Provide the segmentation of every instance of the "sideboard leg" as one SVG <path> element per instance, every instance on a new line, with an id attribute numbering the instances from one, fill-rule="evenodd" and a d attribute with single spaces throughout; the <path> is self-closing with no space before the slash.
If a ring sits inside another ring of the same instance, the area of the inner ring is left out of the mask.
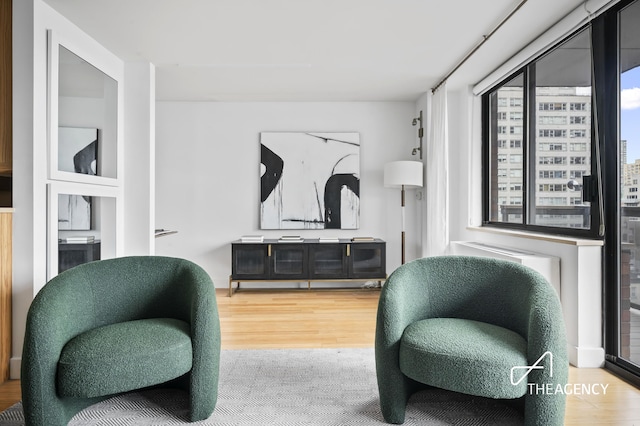
<path id="1" fill-rule="evenodd" d="M 233 282 L 232 278 L 230 276 L 229 281 L 229 285 L 228 296 L 231 298 L 234 292 L 232 284 Z M 237 285 L 237 290 L 240 286 L 240 283 L 238 280 Z"/>

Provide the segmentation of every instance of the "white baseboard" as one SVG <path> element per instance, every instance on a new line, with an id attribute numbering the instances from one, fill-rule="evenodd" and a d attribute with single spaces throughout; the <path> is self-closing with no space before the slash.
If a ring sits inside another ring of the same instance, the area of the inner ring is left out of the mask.
<path id="1" fill-rule="evenodd" d="M 603 348 L 593 347 L 592 348 L 578 347 L 568 345 L 569 364 L 579 368 L 600 368 L 604 366 L 605 358 L 605 352 Z"/>

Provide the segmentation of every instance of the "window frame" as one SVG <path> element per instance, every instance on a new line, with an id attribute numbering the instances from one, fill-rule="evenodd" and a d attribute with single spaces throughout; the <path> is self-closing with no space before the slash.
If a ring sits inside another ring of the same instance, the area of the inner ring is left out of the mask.
<path id="1" fill-rule="evenodd" d="M 590 203 L 590 223 L 588 228 L 579 228 L 541 225 L 527 223 L 535 210 L 536 185 L 538 184 L 536 163 L 536 143 L 538 130 L 537 113 L 540 106 L 536 104 L 536 90 L 535 71 L 538 61 L 555 50 L 564 43 L 588 29 L 588 24 L 579 28 L 556 43 L 485 91 L 481 97 L 482 141 L 482 227 L 488 227 L 592 239 L 603 239 L 599 234 L 600 217 L 598 193 Z M 492 174 L 491 165 L 491 107 L 490 98 L 502 88 L 521 75 L 523 79 L 523 116 L 521 122 L 523 127 L 522 136 L 523 171 L 522 192 L 522 223 L 504 222 L 491 219 L 492 199 L 497 200 L 498 194 L 490 195 Z M 593 107 L 578 111 L 570 110 L 569 102 L 565 102 L 564 112 L 584 114 L 588 113 L 591 118 L 590 132 L 591 140 L 589 151 L 584 151 L 585 156 L 590 159 L 590 175 L 597 176 L 596 164 L 596 143 Z M 595 88 L 592 83 L 591 103 L 594 101 Z M 563 141 L 567 143 L 572 139 L 581 139 L 568 137 Z M 554 138 L 549 138 L 548 143 L 554 143 Z M 545 155 L 554 153 L 554 151 L 547 151 Z M 591 40 L 591 49 L 593 49 L 593 40 Z"/>

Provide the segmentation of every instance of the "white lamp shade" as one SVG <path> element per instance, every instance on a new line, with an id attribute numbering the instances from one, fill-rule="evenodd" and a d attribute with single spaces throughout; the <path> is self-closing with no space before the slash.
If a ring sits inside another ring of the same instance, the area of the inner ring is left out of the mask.
<path id="1" fill-rule="evenodd" d="M 400 187 L 403 185 L 406 187 L 423 187 L 423 163 L 418 161 L 396 161 L 385 164 L 384 169 L 384 187 Z"/>

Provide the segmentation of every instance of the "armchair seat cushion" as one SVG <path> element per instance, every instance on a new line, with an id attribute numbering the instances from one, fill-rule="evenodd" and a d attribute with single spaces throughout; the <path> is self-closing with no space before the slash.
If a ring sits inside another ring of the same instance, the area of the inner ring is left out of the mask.
<path id="1" fill-rule="evenodd" d="M 189 324 L 181 320 L 166 318 L 153 318 L 116 323 L 89 330 L 70 340 L 63 348 L 57 367 L 57 381 L 58 393 L 62 396 L 88 398 L 109 395 L 163 383 L 188 373 L 192 367 L 192 347 Z"/>
<path id="2" fill-rule="evenodd" d="M 477 321 L 455 318 L 432 318 L 415 322 L 406 327 L 401 339 L 399 356 L 400 370 L 407 376 L 419 382 L 436 387 L 466 394 L 499 399 L 512 399 L 522 397 L 528 388 L 526 379 L 516 386 L 511 384 L 510 373 L 513 366 L 527 366 L 527 341 L 517 333 L 502 327 Z"/>

